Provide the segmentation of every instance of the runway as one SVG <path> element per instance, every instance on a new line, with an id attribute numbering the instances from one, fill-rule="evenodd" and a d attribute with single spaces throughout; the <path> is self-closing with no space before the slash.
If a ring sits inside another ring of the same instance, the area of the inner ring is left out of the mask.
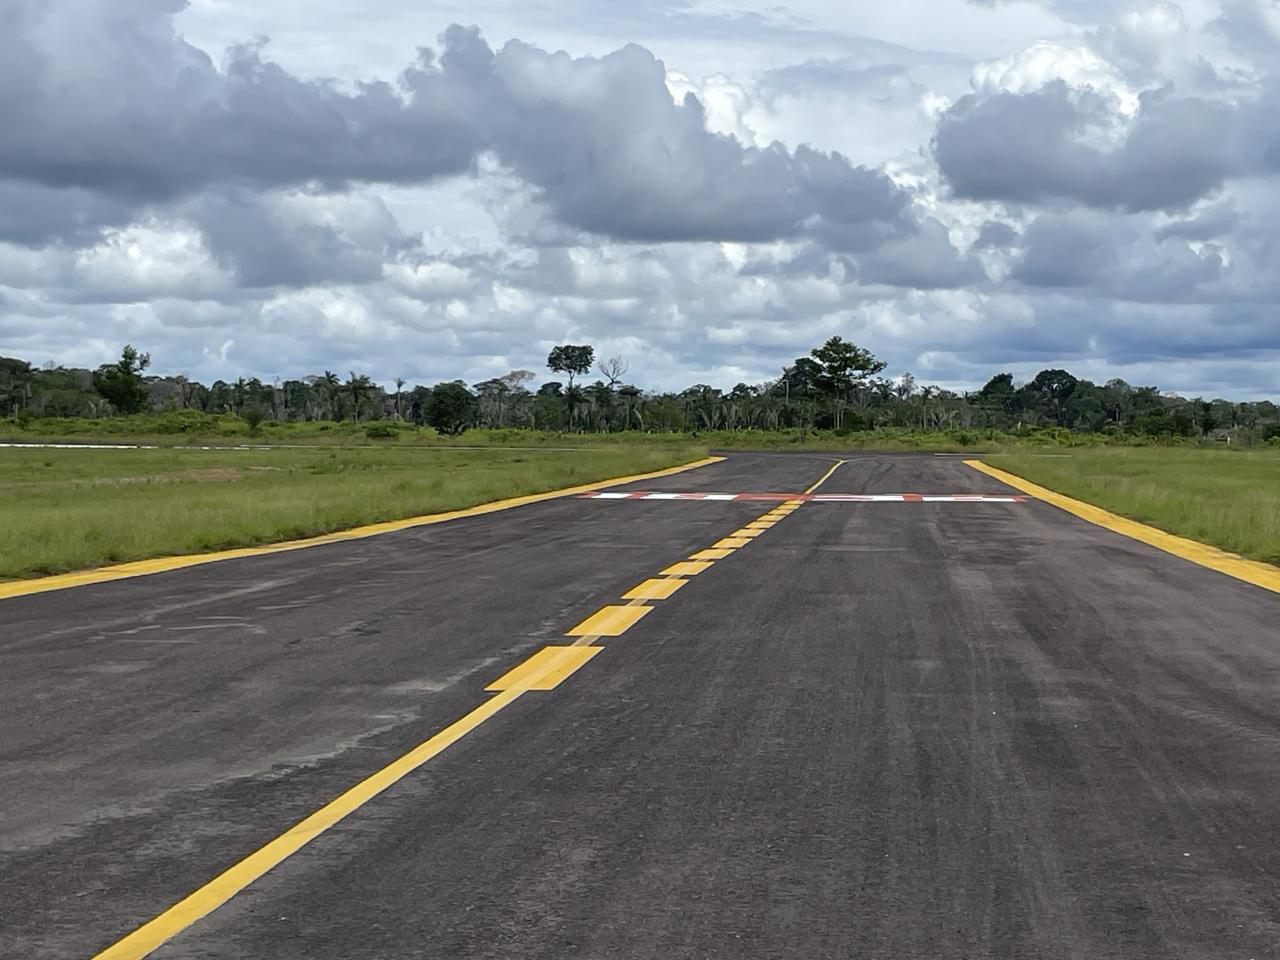
<path id="1" fill-rule="evenodd" d="M 0 955 L 16 958 L 650 958 L 1266 958 L 1280 955 L 1280 596 L 1087 523 L 949 458 L 922 455 L 732 454 L 719 464 L 609 490 L 357 540 L 0 601 Z M 194 893 L 198 908 L 179 917 L 170 909 Z"/>

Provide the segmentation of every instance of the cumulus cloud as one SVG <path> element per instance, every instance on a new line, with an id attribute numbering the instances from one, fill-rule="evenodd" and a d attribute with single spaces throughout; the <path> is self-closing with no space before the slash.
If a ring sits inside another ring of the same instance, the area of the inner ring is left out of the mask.
<path id="1" fill-rule="evenodd" d="M 212 190 L 205 222 L 241 233 L 255 229 L 253 206 L 228 200 L 225 189 L 341 188 L 356 182 L 419 183 L 470 169 L 488 151 L 531 186 L 556 220 L 576 229 L 636 241 L 732 240 L 764 241 L 827 227 L 856 246 L 911 230 L 907 197 L 883 174 L 806 147 L 751 147 L 708 128 L 705 106 L 695 98 L 671 99 L 662 62 L 636 45 L 599 58 L 573 58 L 514 41 L 494 52 L 475 30 L 451 27 L 438 57 L 426 50 L 396 83 L 369 82 L 348 93 L 331 83 L 295 77 L 267 59 L 261 44 L 233 48 L 221 68 L 175 33 L 172 21 L 180 0 L 18 2 L 15 26 L 0 41 L 0 61 L 8 62 L 0 89 L 0 123 L 25 135 L 0 140 L 0 182 L 61 192 L 60 203 L 74 208 L 77 196 L 109 198 L 105 206 L 88 203 L 42 224 L 38 207 L 15 212 L 5 240 L 62 238 L 119 220 L 118 204 L 144 207 Z M 337 250 L 333 238 L 311 230 L 301 242 Z M 295 268 L 285 279 L 303 279 Z"/>
<path id="2" fill-rule="evenodd" d="M 1218 190 L 1229 177 L 1263 170 L 1264 158 L 1259 143 L 1248 143 L 1240 111 L 1226 104 L 1198 98 L 1182 98 L 1161 90 L 1142 95 L 1140 110 L 1118 147 L 1103 150 L 1082 140 L 1091 125 L 1111 125 L 1107 103 L 1094 95 L 1074 92 L 1058 79 L 1031 94 L 970 95 L 956 104 L 939 124 L 934 147 L 941 171 L 956 194 L 967 198 L 1037 203 L 1060 198 L 1100 207 L 1145 210 L 1183 207 Z"/>
<path id="3" fill-rule="evenodd" d="M 1104 27 L 1071 40 L 1044 40 L 1012 56 L 978 65 L 973 74 L 973 92 L 958 100 L 940 119 L 932 147 L 940 170 L 957 197 L 1038 204 L 1059 200 L 1130 211 L 1184 208 L 1221 190 L 1230 180 L 1273 175 L 1280 166 L 1280 116 L 1275 109 L 1280 87 L 1272 68 L 1280 43 L 1271 42 L 1272 19 L 1280 25 L 1280 9 L 1270 0 L 1226 0 L 1208 32 L 1192 36 L 1181 8 L 1165 1 L 1127 9 Z M 1215 44 L 1215 30 L 1252 58 L 1242 59 Z"/>

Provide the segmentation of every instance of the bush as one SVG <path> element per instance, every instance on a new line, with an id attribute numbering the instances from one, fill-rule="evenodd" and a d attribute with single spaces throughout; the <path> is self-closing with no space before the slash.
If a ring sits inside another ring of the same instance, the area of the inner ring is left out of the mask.
<path id="1" fill-rule="evenodd" d="M 186 410 L 166 412 L 157 417 L 149 424 L 141 428 L 159 434 L 204 434 L 212 432 L 217 429 L 218 417 L 198 411 Z"/>
<path id="2" fill-rule="evenodd" d="M 399 432 L 392 422 L 384 421 L 377 421 L 366 426 L 364 433 L 368 438 L 378 440 L 394 440 L 398 438 Z"/>

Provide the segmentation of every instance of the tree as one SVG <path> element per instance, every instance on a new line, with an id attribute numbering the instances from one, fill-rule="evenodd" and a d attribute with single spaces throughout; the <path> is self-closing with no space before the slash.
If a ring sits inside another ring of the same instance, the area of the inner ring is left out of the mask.
<path id="1" fill-rule="evenodd" d="M 372 387 L 372 381 L 368 375 L 357 375 L 351 370 L 349 380 L 346 385 L 351 395 L 353 408 L 353 421 L 359 422 L 362 408 L 365 404 L 369 393 Z"/>
<path id="2" fill-rule="evenodd" d="M 336 400 L 340 384 L 340 379 L 333 371 L 325 370 L 319 380 L 327 408 L 328 418 L 338 420 Z"/>
<path id="3" fill-rule="evenodd" d="M 619 358 L 615 357 L 601 362 L 598 366 L 598 371 L 608 380 L 608 389 L 613 390 L 629 370 L 629 364 Z"/>
<path id="4" fill-rule="evenodd" d="M 622 398 L 624 410 L 624 417 L 623 430 L 630 429 L 633 416 L 639 421 L 640 429 L 644 430 L 644 419 L 638 408 L 638 402 L 641 396 L 641 392 L 639 388 L 633 385 L 625 385 L 618 389 L 618 394 Z"/>
<path id="5" fill-rule="evenodd" d="M 120 360 L 113 364 L 102 365 L 92 376 L 93 388 L 121 414 L 136 414 L 145 410 L 149 402 L 149 391 L 142 374 L 150 365 L 150 354 L 141 354 L 130 344 L 123 348 Z"/>
<path id="6" fill-rule="evenodd" d="M 403 420 L 402 409 L 402 389 L 406 382 L 404 378 L 397 376 L 394 380 L 396 386 L 395 401 L 396 416 L 398 420 Z"/>
<path id="7" fill-rule="evenodd" d="M 438 432 L 447 436 L 459 436 L 474 420 L 476 400 L 461 380 L 439 384 L 432 389 L 424 405 L 424 414 L 426 422 Z"/>
<path id="8" fill-rule="evenodd" d="M 915 392 L 916 388 L 916 379 L 909 371 L 905 371 L 899 378 L 892 390 L 899 400 L 907 401 Z"/>
<path id="9" fill-rule="evenodd" d="M 843 409 L 866 383 L 869 377 L 884 370 L 887 364 L 874 357 L 871 352 L 835 335 L 821 346 L 812 350 L 810 354 L 821 368 L 814 385 L 832 402 L 835 428 L 841 428 Z"/>
<path id="10" fill-rule="evenodd" d="M 266 416 L 266 412 L 263 407 L 255 403 L 251 403 L 245 407 L 242 416 L 249 428 L 249 432 L 250 436 L 258 436 L 260 431 L 260 427 Z"/>
<path id="11" fill-rule="evenodd" d="M 573 390 L 575 376 L 584 375 L 589 372 L 594 361 L 594 348 L 588 345 L 561 345 L 553 348 L 548 356 L 547 365 L 553 372 L 565 374 L 568 378 L 568 389 Z"/>
<path id="12" fill-rule="evenodd" d="M 561 431 L 566 427 L 566 403 L 562 384 L 557 381 L 549 381 L 539 388 L 534 399 L 534 424 L 537 429 Z"/>

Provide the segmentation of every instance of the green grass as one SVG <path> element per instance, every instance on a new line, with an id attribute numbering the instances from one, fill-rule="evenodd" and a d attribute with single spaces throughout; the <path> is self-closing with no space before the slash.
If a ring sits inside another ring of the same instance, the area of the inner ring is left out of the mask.
<path id="1" fill-rule="evenodd" d="M 713 448 L 746 450 L 867 451 L 919 450 L 960 452 L 1046 446 L 1061 447 L 1194 445 L 1196 441 L 1157 439 L 1119 433 L 1083 433 L 1060 428 L 1024 428 L 1012 431 L 980 428 L 943 430 L 897 427 L 851 432 L 746 429 L 706 431 L 691 433 L 556 433 L 514 428 L 469 430 L 456 438 L 442 437 L 430 428 L 388 420 L 360 423 L 321 421 L 280 423 L 265 421 L 256 435 L 252 435 L 246 422 L 235 416 L 183 411 L 125 417 L 85 418 L 39 418 L 23 424 L 13 419 L 0 419 L 0 442 L 109 442 L 158 444 L 163 446 L 232 445 L 360 446 L 386 448 L 421 446 L 456 448 L 474 447 L 571 448 L 599 446 L 696 444 Z"/>
<path id="2" fill-rule="evenodd" d="M 248 450 L 108 450 L 0 449 L 0 578 L 28 577 L 150 557 L 207 551 L 304 537 L 369 523 L 467 507 L 491 501 L 658 469 L 699 459 L 706 449 L 690 445 L 595 447 L 567 452 L 547 450 L 459 450 L 411 448 L 363 448 Z"/>
<path id="3" fill-rule="evenodd" d="M 1257 560 L 1280 564 L 1280 450 L 1238 451 L 1179 448 L 1144 449 L 1075 449 L 1052 453 L 1008 452 L 984 457 L 988 463 L 1053 490 L 1171 532 Z"/>

